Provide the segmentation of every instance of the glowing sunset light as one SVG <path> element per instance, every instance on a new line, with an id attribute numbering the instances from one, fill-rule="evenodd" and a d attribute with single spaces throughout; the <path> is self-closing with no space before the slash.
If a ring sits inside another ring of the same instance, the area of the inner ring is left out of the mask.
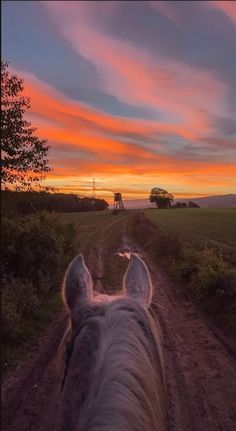
<path id="1" fill-rule="evenodd" d="M 10 70 L 24 79 L 25 94 L 31 98 L 31 109 L 27 116 L 37 128 L 39 137 L 47 139 L 50 145 L 50 165 L 53 169 L 44 183 L 64 192 L 90 196 L 92 188 L 92 178 L 96 178 L 96 196 L 112 201 L 114 191 L 121 191 L 125 199 L 147 199 L 152 187 L 157 186 L 169 190 L 176 197 L 196 197 L 236 192 L 236 12 L 235 2 L 225 1 L 183 2 L 142 1 L 138 2 L 68 1 L 49 1 L 21 2 L 3 2 L 3 59 L 10 62 Z"/>

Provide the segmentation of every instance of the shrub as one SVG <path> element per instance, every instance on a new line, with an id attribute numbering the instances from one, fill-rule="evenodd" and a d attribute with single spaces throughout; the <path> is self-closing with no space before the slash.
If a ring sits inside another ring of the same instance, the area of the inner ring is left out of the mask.
<path id="1" fill-rule="evenodd" d="M 152 237 L 154 229 L 154 225 L 150 219 L 146 218 L 145 214 L 142 212 L 138 213 L 135 213 L 131 220 L 131 223 L 129 227 L 130 228 L 132 237 L 140 243 L 138 244 L 144 245 L 148 242 L 149 243 Z"/>
<path id="2" fill-rule="evenodd" d="M 36 295 L 38 294 L 31 283 L 27 281 L 23 281 L 13 277 L 11 274 L 6 277 L 4 275 L 2 282 L 2 336 L 3 341 L 8 343 L 15 342 L 21 338 L 22 334 L 22 320 L 29 319 L 37 318 L 39 314 L 41 302 L 40 298 Z"/>
<path id="3" fill-rule="evenodd" d="M 185 282 L 191 282 L 193 278 L 196 274 L 198 272 L 199 256 L 197 252 L 192 247 L 188 247 L 184 250 L 183 254 L 183 258 L 182 262 L 180 266 L 180 273 L 181 279 Z"/>
<path id="4" fill-rule="evenodd" d="M 75 234 L 73 226 L 60 223 L 55 215 L 54 216 L 47 213 L 42 213 L 38 214 L 33 214 L 29 216 L 16 218 L 3 218 L 2 227 L 2 257 L 3 263 L 7 271 L 17 278 L 29 280 L 33 285 L 39 289 L 43 289 L 43 285 L 49 280 L 51 284 L 58 281 L 62 271 L 71 257 L 74 245 L 74 238 Z"/>
<path id="5" fill-rule="evenodd" d="M 132 235 L 135 240 L 145 247 L 148 247 L 149 251 L 156 257 L 160 259 L 164 258 L 177 259 L 181 258 L 182 252 L 182 244 L 180 238 L 177 236 L 171 235 L 167 232 L 160 230 L 150 219 L 146 218 L 145 213 L 136 213 L 133 218 L 131 224 Z"/>
<path id="6" fill-rule="evenodd" d="M 220 292 L 226 295 L 233 294 L 233 288 L 235 280 L 234 280 L 234 272 L 228 268 L 228 266 L 221 256 L 217 255 L 215 250 L 206 248 L 199 253 L 199 261 L 197 265 L 197 272 L 196 276 L 194 280 L 194 285 L 198 288 L 200 296 L 205 295 L 209 296 L 217 294 Z"/>
<path id="7" fill-rule="evenodd" d="M 230 268 L 228 264 L 216 250 L 212 248 L 194 248 L 188 243 L 178 236 L 162 230 L 156 225 L 146 218 L 144 213 L 136 213 L 131 221 L 130 232 L 135 241 L 145 248 L 153 258 L 161 264 L 165 266 L 165 270 L 171 275 L 178 279 L 183 281 L 191 287 L 194 294 L 199 297 L 216 296 L 221 300 L 223 298 L 236 298 L 236 271 Z"/>
<path id="8" fill-rule="evenodd" d="M 182 245 L 180 240 L 177 236 L 171 235 L 165 232 L 156 232 L 156 235 L 153 235 L 154 245 L 153 245 L 156 255 L 160 258 L 167 258 L 171 260 L 176 259 L 174 260 L 178 260 L 181 258 L 182 254 Z"/>
<path id="9" fill-rule="evenodd" d="M 2 275 L 2 308 L 3 340 L 8 343 L 16 343 L 22 339 L 26 322 L 38 318 L 46 302 L 54 293 L 58 292 L 63 272 L 70 261 L 76 253 L 75 234 L 75 230 L 73 225 L 62 224 L 54 214 L 43 213 L 20 217 L 3 217 L 2 222 L 2 260 L 3 264 Z"/>

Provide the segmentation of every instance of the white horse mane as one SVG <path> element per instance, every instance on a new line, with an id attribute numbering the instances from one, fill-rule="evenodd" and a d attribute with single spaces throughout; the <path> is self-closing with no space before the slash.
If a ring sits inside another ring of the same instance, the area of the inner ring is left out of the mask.
<path id="1" fill-rule="evenodd" d="M 124 294 L 119 296 L 93 296 L 91 285 L 91 278 L 82 256 L 77 257 L 69 267 L 65 277 L 64 290 L 64 297 L 71 314 L 71 327 L 68 333 L 66 342 L 69 359 L 65 380 L 63 395 L 62 431 L 164 431 L 164 385 L 161 346 L 158 326 L 148 310 L 151 301 L 152 291 L 151 279 L 147 268 L 143 261 L 136 255 L 132 255 L 131 260 L 124 279 Z"/>

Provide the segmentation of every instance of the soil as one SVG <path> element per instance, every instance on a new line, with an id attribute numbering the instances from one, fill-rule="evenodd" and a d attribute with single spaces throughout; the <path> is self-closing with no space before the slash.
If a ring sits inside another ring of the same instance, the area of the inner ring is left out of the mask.
<path id="1" fill-rule="evenodd" d="M 124 236 L 119 251 L 135 251 L 141 254 L 149 267 L 154 287 L 154 300 L 153 309 L 157 314 L 163 334 L 163 346 L 168 394 L 167 431 L 232 431 L 236 429 L 236 373 L 235 352 L 224 337 L 207 322 L 182 289 L 170 282 L 160 270 L 146 255 Z M 32 351 L 27 360 L 5 379 L 2 390 L 3 430 L 14 431 L 41 431 L 58 430 L 57 422 L 60 408 L 61 380 L 63 372 L 63 365 L 61 361 L 60 346 L 67 324 L 67 316 L 63 313 L 47 330 L 45 334 L 40 338 L 38 346 Z M 99 276 L 102 277 L 102 265 L 99 258 Z M 100 243 L 101 248 L 104 231 Z"/>

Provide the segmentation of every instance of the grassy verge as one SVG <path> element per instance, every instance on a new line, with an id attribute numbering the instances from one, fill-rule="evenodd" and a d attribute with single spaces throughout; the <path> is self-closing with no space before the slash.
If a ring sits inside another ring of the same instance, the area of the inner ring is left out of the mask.
<path id="1" fill-rule="evenodd" d="M 113 293 L 121 287 L 122 282 L 122 278 L 125 272 L 128 262 L 126 259 L 120 257 L 115 254 L 118 250 L 123 232 L 125 222 L 129 213 L 127 212 L 113 215 L 111 211 L 103 211 L 101 212 L 92 212 L 72 214 L 62 214 L 61 217 L 63 223 L 73 222 L 79 239 L 78 252 L 84 253 L 86 261 L 93 249 L 99 249 L 102 255 L 103 275 L 103 290 L 107 293 Z"/>
<path id="2" fill-rule="evenodd" d="M 145 214 L 161 231 L 166 232 L 173 236 L 177 235 L 183 239 L 185 243 L 189 243 L 192 247 L 213 249 L 218 255 L 222 255 L 224 259 L 228 261 L 230 266 L 235 266 L 236 258 L 236 208 L 200 208 L 198 209 L 169 209 L 161 211 L 155 210 L 145 210 Z"/>
<path id="3" fill-rule="evenodd" d="M 128 259 L 118 256 L 117 253 L 121 244 L 121 240 L 123 233 L 128 214 L 127 215 L 127 211 L 125 214 L 116 215 L 111 217 L 115 218 L 115 222 L 111 228 L 109 234 L 105 238 L 105 245 L 104 268 L 104 285 L 106 293 L 112 294 L 120 290 L 122 286 L 122 283 L 125 272 L 128 265 Z"/>
<path id="4" fill-rule="evenodd" d="M 43 212 L 26 216 L 4 217 L 2 221 L 2 279 L 1 288 L 2 310 L 2 367 L 5 369 L 16 365 L 31 342 L 48 324 L 50 320 L 60 308 L 61 304 L 60 295 L 61 281 L 66 267 L 75 254 L 76 245 L 75 238 L 75 230 L 72 224 L 62 225 L 57 216 Z"/>
<path id="5" fill-rule="evenodd" d="M 217 246 L 211 242 L 211 233 L 214 229 L 214 220 L 211 221 L 208 236 L 203 220 L 199 224 L 205 227 L 204 233 L 205 237 L 203 242 L 201 236 L 198 241 L 197 234 L 198 224 L 197 219 L 200 215 L 198 208 L 195 213 L 191 213 L 190 221 L 184 218 L 188 217 L 189 210 L 173 210 L 137 212 L 130 221 L 128 229 L 132 238 L 144 248 L 155 262 L 162 267 L 165 272 L 177 283 L 181 283 L 198 302 L 204 310 L 214 316 L 216 320 L 226 327 L 228 331 L 232 332 L 236 335 L 235 305 L 236 303 L 236 273 L 234 264 L 235 260 L 235 249 L 230 244 L 225 253 L 226 248 Z M 225 225 L 225 219 L 222 217 L 222 228 L 224 231 Z M 232 241 L 232 235 L 227 240 Z M 168 217 L 172 221 L 168 223 Z M 195 226 L 191 231 L 191 225 Z M 221 242 L 224 238 L 222 234 L 221 238 Z M 182 212 L 182 223 L 181 220 L 181 215 L 180 211 Z M 219 231 L 219 222 L 217 228 Z"/>
<path id="6" fill-rule="evenodd" d="M 33 345 L 35 344 L 38 338 L 47 327 L 50 323 L 61 312 L 62 308 L 62 301 L 60 291 L 51 296 L 48 300 L 42 303 L 36 319 L 34 318 L 30 318 L 23 320 L 20 325 L 20 333 L 17 338 L 14 339 L 14 344 L 11 339 L 5 340 L 2 355 L 2 368 L 4 372 L 13 369 L 17 366 L 19 362 Z"/>
<path id="7" fill-rule="evenodd" d="M 75 231 L 75 237 L 77 245 L 76 253 L 86 253 L 89 248 L 93 246 L 96 242 L 102 229 L 109 223 L 112 217 L 111 212 L 106 210 L 107 211 L 92 212 L 70 213 L 63 213 L 59 215 L 60 221 L 64 224 L 73 224 Z"/>

